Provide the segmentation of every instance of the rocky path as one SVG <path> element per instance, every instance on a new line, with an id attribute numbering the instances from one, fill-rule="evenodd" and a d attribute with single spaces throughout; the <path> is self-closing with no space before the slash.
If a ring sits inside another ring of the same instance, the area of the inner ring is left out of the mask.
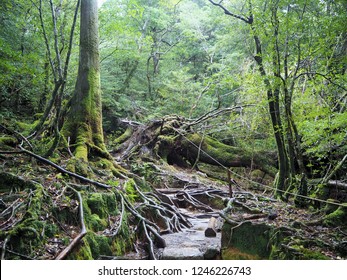
<path id="1" fill-rule="evenodd" d="M 205 231 L 208 226 L 210 218 L 206 216 L 204 218 L 200 218 L 199 215 L 193 215 L 189 211 L 185 209 L 181 209 L 183 213 L 188 214 L 194 218 L 189 219 L 192 225 L 192 227 L 176 233 L 161 236 L 166 240 L 166 246 L 162 252 L 161 258 L 165 260 L 192 260 L 215 259 L 219 258 L 221 247 L 221 233 L 218 231 L 216 237 L 205 237 Z"/>

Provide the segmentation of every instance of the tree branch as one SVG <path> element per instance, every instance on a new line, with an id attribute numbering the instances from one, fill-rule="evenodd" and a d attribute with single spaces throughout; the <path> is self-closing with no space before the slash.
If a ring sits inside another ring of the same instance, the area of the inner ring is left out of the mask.
<path id="1" fill-rule="evenodd" d="M 211 0 L 208 1 L 215 6 L 219 7 L 223 10 L 225 14 L 233 17 L 243 21 L 248 24 L 252 24 L 253 22 L 253 18 L 251 17 L 247 18 L 240 15 L 235 14 L 231 12 L 221 4 L 223 2 L 221 1 L 218 3 L 215 2 Z"/>

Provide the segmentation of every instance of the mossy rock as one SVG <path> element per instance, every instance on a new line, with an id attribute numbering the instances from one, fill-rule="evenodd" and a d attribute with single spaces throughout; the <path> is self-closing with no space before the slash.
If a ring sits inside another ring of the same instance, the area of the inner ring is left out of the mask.
<path id="1" fill-rule="evenodd" d="M 85 239 L 89 245 L 90 247 L 91 254 L 93 259 L 98 259 L 101 255 L 105 255 L 109 256 L 113 254 L 111 247 L 112 243 L 112 240 L 106 236 L 98 235 L 92 232 L 89 232 L 85 237 Z"/>
<path id="2" fill-rule="evenodd" d="M 115 194 L 111 192 L 96 192 L 94 193 L 88 193 L 86 198 L 83 202 L 84 213 L 86 226 L 89 229 L 96 232 L 104 230 L 108 225 L 108 218 L 111 216 L 115 216 L 119 214 L 119 211 L 117 207 L 117 199 Z"/>
<path id="3" fill-rule="evenodd" d="M 227 223 L 224 224 L 222 230 L 222 248 L 229 248 L 225 250 L 223 258 L 227 258 L 236 259 L 240 258 L 243 259 L 269 259 L 271 252 L 271 246 L 269 246 L 272 231 L 272 227 L 268 225 L 263 223 L 258 224 L 250 222 L 243 222 L 239 227 L 233 227 Z"/>
<path id="4" fill-rule="evenodd" d="M 347 226 L 347 203 L 345 203 L 340 206 L 333 212 L 324 217 L 324 224 L 328 226 Z"/>
<path id="5" fill-rule="evenodd" d="M 19 144 L 17 139 L 13 137 L 9 136 L 1 136 L 0 139 L 0 147 L 3 146 L 7 146 L 14 147 L 18 144 Z"/>
<path id="6" fill-rule="evenodd" d="M 259 256 L 246 253 L 243 252 L 236 248 L 230 247 L 232 248 L 226 248 L 222 250 L 222 259 L 225 260 L 258 260 L 259 258 Z"/>
<path id="7" fill-rule="evenodd" d="M 75 249 L 68 257 L 68 259 L 75 260 L 89 260 L 98 259 L 102 256 L 118 256 L 122 255 L 131 249 L 133 242 L 133 238 L 130 234 L 130 232 L 123 231 L 122 234 L 118 235 L 114 238 L 101 235 L 94 232 L 88 232 L 87 234 L 80 243 Z"/>
<path id="8" fill-rule="evenodd" d="M 30 189 L 35 189 L 37 185 L 37 183 L 25 179 L 13 174 L 1 171 L 0 174 L 0 188 L 1 192 L 9 192 L 15 190 L 23 190 L 27 188 Z"/>

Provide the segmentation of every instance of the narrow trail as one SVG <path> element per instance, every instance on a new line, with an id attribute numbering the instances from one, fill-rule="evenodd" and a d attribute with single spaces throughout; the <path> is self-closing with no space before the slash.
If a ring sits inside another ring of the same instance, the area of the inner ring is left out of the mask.
<path id="1" fill-rule="evenodd" d="M 161 259 L 168 260 L 191 260 L 214 259 L 218 259 L 220 254 L 221 246 L 221 233 L 218 231 L 215 237 L 205 237 L 205 231 L 208 227 L 210 219 L 208 216 L 213 216 L 208 214 L 201 217 L 201 213 L 197 213 L 186 209 L 180 209 L 181 213 L 191 216 L 189 220 L 193 226 L 180 232 L 165 235 L 161 236 L 165 239 L 167 246 L 161 251 Z"/>

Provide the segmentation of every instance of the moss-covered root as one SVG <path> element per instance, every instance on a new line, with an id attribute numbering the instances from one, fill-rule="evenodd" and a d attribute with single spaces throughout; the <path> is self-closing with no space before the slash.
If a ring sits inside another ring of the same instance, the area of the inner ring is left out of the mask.
<path id="1" fill-rule="evenodd" d="M 47 197 L 45 194 L 43 186 L 39 184 L 35 184 L 35 189 L 32 193 L 30 200 L 28 202 L 26 210 L 21 221 L 10 229 L 9 230 L 0 232 L 0 238 L 8 240 L 8 245 L 11 249 L 11 254 L 6 255 L 6 259 L 16 259 L 37 258 L 38 255 L 45 250 L 44 247 L 48 239 L 52 237 L 56 234 L 58 229 L 56 225 L 49 223 L 42 219 L 42 208 L 47 206 Z"/>

